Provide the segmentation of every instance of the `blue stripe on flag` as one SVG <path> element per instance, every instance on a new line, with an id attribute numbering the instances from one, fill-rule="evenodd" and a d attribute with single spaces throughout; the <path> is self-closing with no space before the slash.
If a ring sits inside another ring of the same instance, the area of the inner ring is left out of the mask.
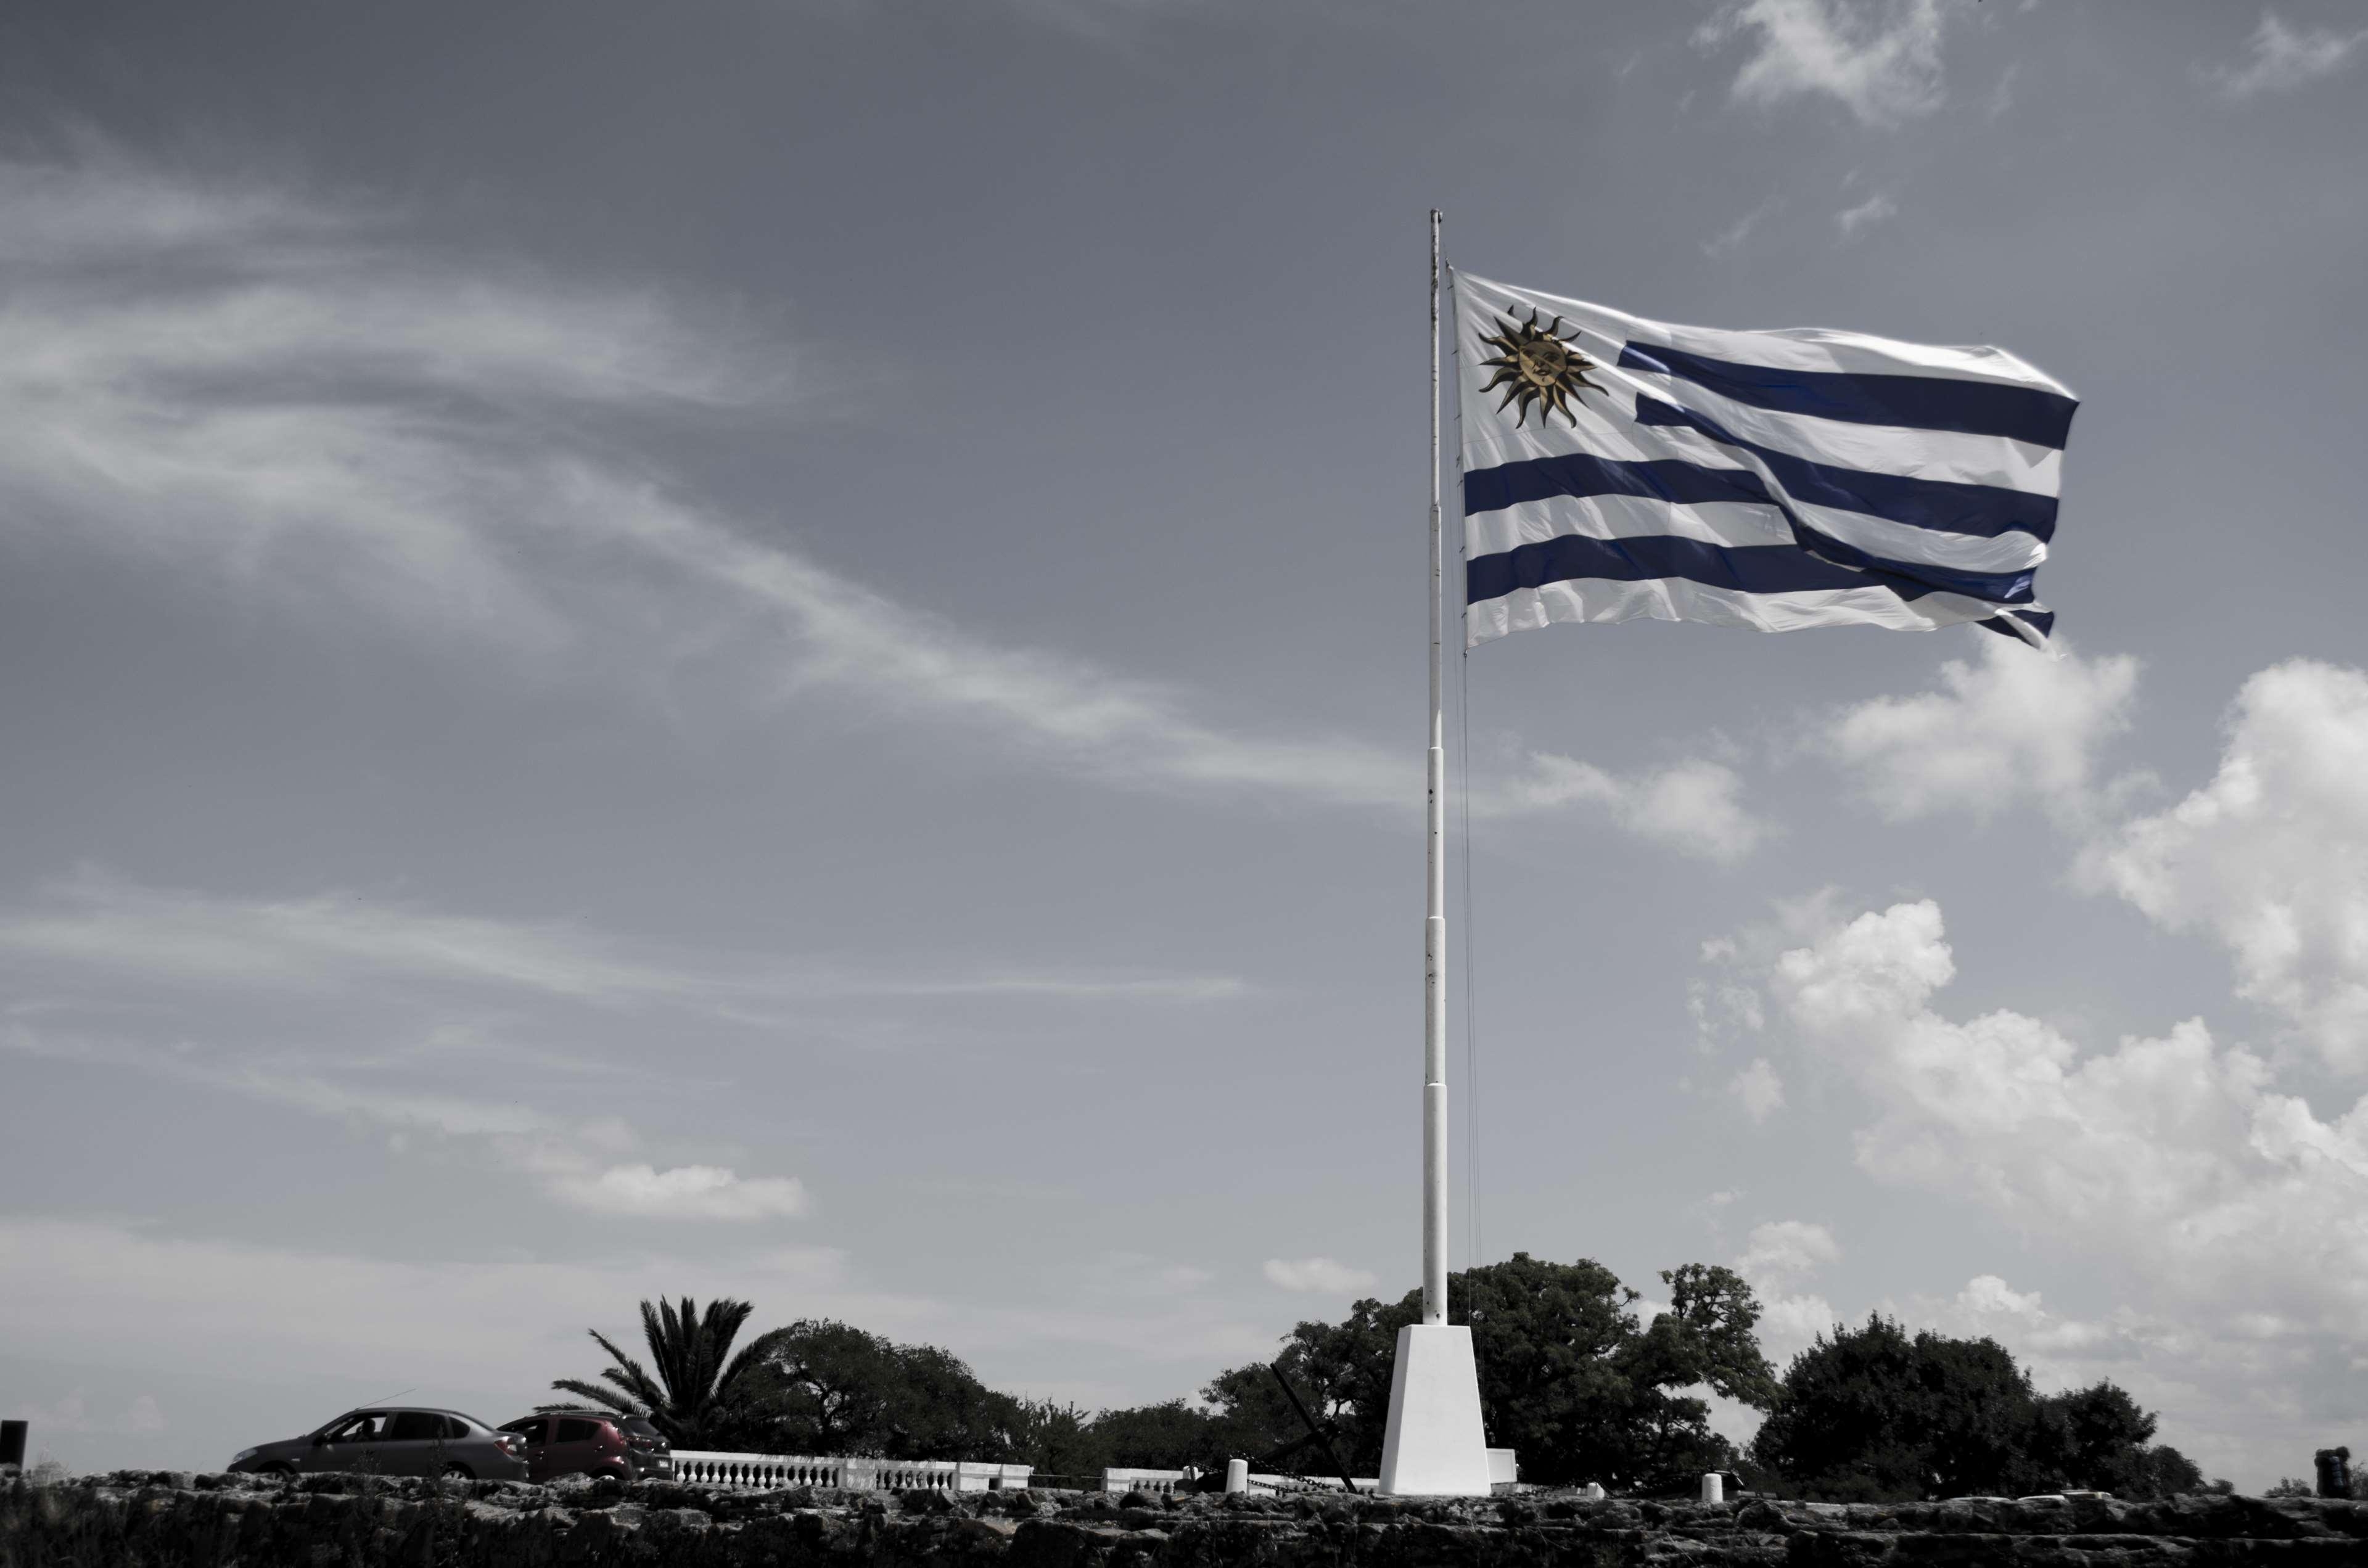
<path id="1" fill-rule="evenodd" d="M 1467 472 L 1463 483 L 1467 515 L 1497 510 L 1521 503 L 1555 497 L 1627 494 L 1680 504 L 1735 502 L 1773 504 L 1774 500 L 1757 473 L 1739 469 L 1713 469 L 1685 460 L 1618 461 L 1583 454 L 1570 454 L 1517 461 Z"/>
<path id="2" fill-rule="evenodd" d="M 2021 530 L 2044 541 L 2052 539 L 2057 510 L 2056 498 L 2001 487 L 1908 477 L 1826 465 L 1738 439 L 1707 416 L 1640 394 L 1635 406 L 1638 425 L 1691 428 L 1758 457 L 1793 500 L 1876 517 L 1918 528 L 1989 538 L 2009 530 Z"/>
<path id="3" fill-rule="evenodd" d="M 1632 343 L 1623 347 L 1617 365 L 1682 378 L 1739 403 L 1774 411 L 1862 424 L 2000 437 L 2061 449 L 2066 446 L 2077 400 L 2041 389 L 1936 377 L 1804 370 L 1726 361 L 1659 346 L 1643 347 Z"/>
<path id="4" fill-rule="evenodd" d="M 2032 599 L 2035 567 L 2010 573 L 1978 573 L 1926 562 L 1901 562 L 1880 557 L 1830 536 L 1793 517 L 1793 533 L 1803 548 L 1830 562 L 1872 573 L 1896 576 L 1918 583 L 1927 588 L 1943 590 L 1974 598 L 2007 605 L 2028 603 Z"/>
<path id="5" fill-rule="evenodd" d="M 1819 559 L 1793 545 L 1721 547 L 1675 536 L 1656 535 L 1607 540 L 1565 535 L 1467 562 L 1467 601 L 1476 604 L 1519 589 L 1584 577 L 1633 582 L 1675 577 L 1744 592 L 1762 594 L 1884 586 L 1910 600 L 1931 590 L 1879 574 L 1855 572 Z"/>

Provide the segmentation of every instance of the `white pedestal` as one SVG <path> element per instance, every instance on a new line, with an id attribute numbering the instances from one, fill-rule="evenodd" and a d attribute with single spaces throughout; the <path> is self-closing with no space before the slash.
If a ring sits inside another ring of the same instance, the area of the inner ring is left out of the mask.
<path id="1" fill-rule="evenodd" d="M 1385 1495 L 1489 1495 L 1490 1473 L 1471 1335 L 1467 1326 L 1415 1324 L 1398 1332 L 1379 1491 Z"/>

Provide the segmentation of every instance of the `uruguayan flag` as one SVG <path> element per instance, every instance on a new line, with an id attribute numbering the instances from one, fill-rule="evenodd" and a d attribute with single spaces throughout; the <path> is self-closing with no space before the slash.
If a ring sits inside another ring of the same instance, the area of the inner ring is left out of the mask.
<path id="1" fill-rule="evenodd" d="M 1778 631 L 1855 623 L 1918 630 L 1974 621 L 2043 645 L 2055 618 L 2033 599 L 2033 577 L 2055 528 L 2063 450 L 2077 402 L 2064 386 L 1999 348 L 1930 347 L 1827 330 L 1725 331 L 1666 324 L 1460 274 L 1454 276 L 1467 548 L 1468 642 L 1561 621 L 1618 621 L 1639 616 Z"/>

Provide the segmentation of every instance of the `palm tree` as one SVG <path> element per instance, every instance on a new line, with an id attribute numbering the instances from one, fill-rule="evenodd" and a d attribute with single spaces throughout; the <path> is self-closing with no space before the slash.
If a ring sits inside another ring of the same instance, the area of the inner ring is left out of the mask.
<path id="1" fill-rule="evenodd" d="M 731 1346 L 754 1308 L 749 1302 L 723 1298 L 711 1300 L 702 1317 L 691 1297 L 684 1297 L 679 1311 L 665 1301 L 640 1302 L 644 1338 L 656 1370 L 655 1377 L 598 1330 L 587 1331 L 615 1363 L 600 1371 L 601 1382 L 558 1379 L 552 1386 L 620 1415 L 645 1415 L 677 1446 L 694 1449 L 712 1446 L 722 1407 L 742 1378 L 757 1364 L 768 1344 L 764 1335 L 731 1356 Z"/>

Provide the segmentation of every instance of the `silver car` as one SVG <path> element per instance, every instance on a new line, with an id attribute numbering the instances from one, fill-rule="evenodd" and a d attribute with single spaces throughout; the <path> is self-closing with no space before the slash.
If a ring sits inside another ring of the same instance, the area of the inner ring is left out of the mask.
<path id="1" fill-rule="evenodd" d="M 496 1431 L 462 1412 L 433 1408 L 374 1408 L 348 1412 L 308 1434 L 245 1449 L 227 1467 L 234 1472 L 293 1475 L 332 1471 L 404 1476 L 526 1480 L 529 1472 L 523 1439 L 516 1433 Z"/>

